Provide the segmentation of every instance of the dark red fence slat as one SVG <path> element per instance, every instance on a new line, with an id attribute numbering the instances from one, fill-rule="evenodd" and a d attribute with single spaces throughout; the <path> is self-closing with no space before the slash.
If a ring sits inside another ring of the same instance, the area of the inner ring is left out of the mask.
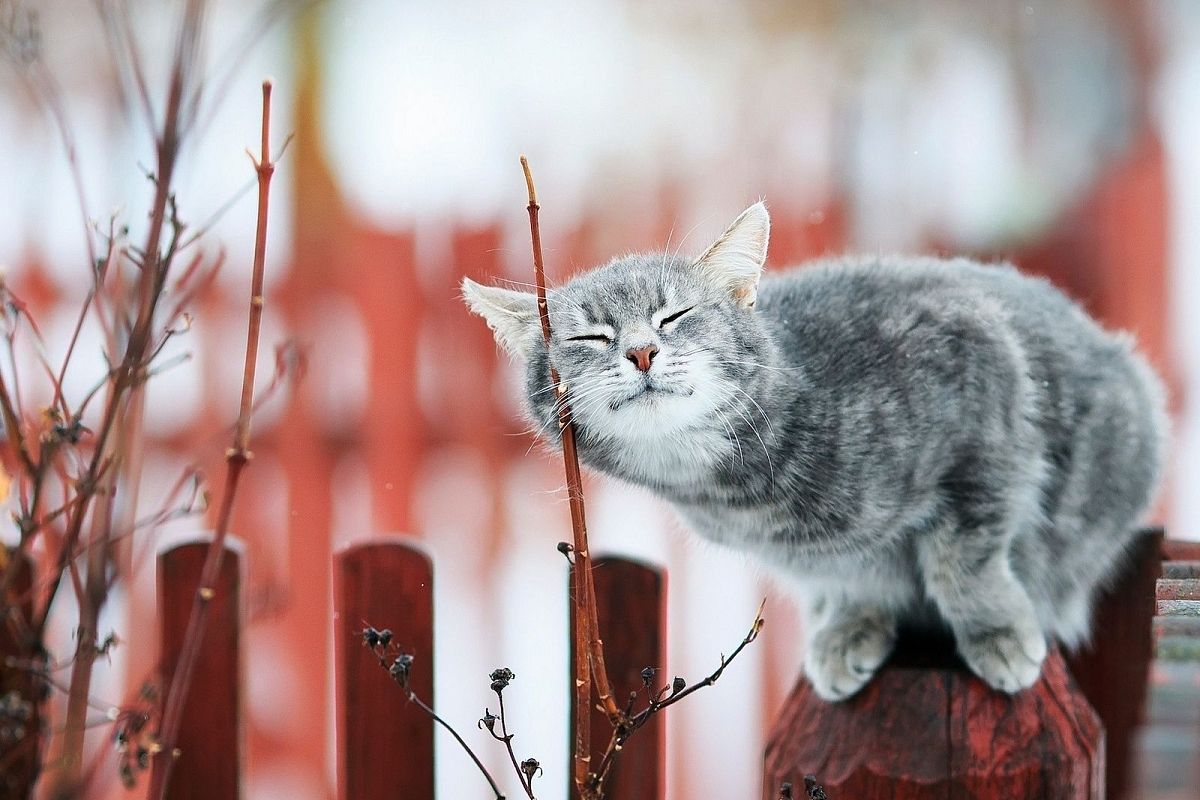
<path id="1" fill-rule="evenodd" d="M 239 721 L 240 697 L 239 655 L 241 612 L 241 569 L 239 552 L 226 545 L 219 577 L 215 586 L 205 633 L 182 719 L 177 745 L 180 752 L 167 788 L 166 797 L 175 800 L 237 800 L 242 766 L 242 751 Z M 209 544 L 199 541 L 180 545 L 161 553 L 158 558 L 158 588 L 160 609 L 163 675 L 169 680 L 179 660 Z"/>
<path id="2" fill-rule="evenodd" d="M 1133 548 L 1121 575 L 1100 599 L 1095 611 L 1091 644 L 1068 658 L 1068 665 L 1079 686 L 1101 719 L 1106 731 L 1106 800 L 1122 800 L 1128 796 L 1132 775 L 1135 734 L 1143 718 L 1153 649 L 1150 623 L 1155 608 L 1155 583 L 1162 570 L 1163 533 L 1160 528 L 1143 532 Z"/>
<path id="3" fill-rule="evenodd" d="M 593 561 L 594 584 L 598 607 L 598 620 L 609 677 L 617 703 L 624 708 L 631 692 L 639 692 L 635 710 L 647 705 L 641 674 L 645 667 L 658 669 L 654 679 L 656 687 L 670 683 L 673 675 L 665 670 L 666 578 L 664 573 L 643 563 L 617 557 L 601 557 Z M 635 734 L 618 756 L 607 786 L 606 800 L 661 800 L 665 795 L 665 740 L 662 715 L 658 715 Z M 612 736 L 612 728 L 602 711 L 593 710 L 591 730 L 593 758 L 597 763 Z M 576 791 L 568 769 L 568 797 L 576 797 Z M 574 638 L 568 634 L 573 656 Z"/>
<path id="4" fill-rule="evenodd" d="M 1170 561 L 1200 561 L 1200 541 L 1189 541 L 1168 539 L 1163 542 L 1163 558 Z"/>
<path id="5" fill-rule="evenodd" d="M 411 702 L 361 641 L 364 626 L 392 630 L 394 643 L 414 657 L 410 686 L 424 702 L 433 705 L 433 577 L 431 561 L 414 546 L 393 539 L 370 541 L 349 546 L 334 555 L 334 641 L 337 675 L 338 795 L 341 800 L 432 800 L 434 796 L 434 723 Z"/>
<path id="6" fill-rule="evenodd" d="M 9 569 L 8 558 L 17 558 L 21 562 L 12 568 L 12 580 L 2 604 L 16 603 L 15 611 L 0 621 L 0 700 L 5 706 L 5 712 L 0 717 L 0 800 L 21 800 L 31 795 L 40 760 L 40 706 L 45 687 L 35 677 L 33 661 L 36 655 L 28 629 L 33 611 L 33 571 L 30 561 L 24 553 L 0 547 L 0 575 Z M 6 663 L 9 657 L 15 660 L 11 667 Z"/>

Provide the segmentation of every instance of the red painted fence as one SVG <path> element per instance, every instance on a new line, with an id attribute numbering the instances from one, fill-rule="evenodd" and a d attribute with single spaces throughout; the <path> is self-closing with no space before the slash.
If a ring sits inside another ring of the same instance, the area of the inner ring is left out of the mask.
<path id="1" fill-rule="evenodd" d="M 1171 555 L 1197 556 L 1196 550 L 1167 546 L 1167 579 L 1163 579 L 1161 534 L 1150 532 L 1126 576 L 1102 607 L 1096 651 L 1066 663 L 1053 654 L 1040 687 L 1013 700 L 990 692 L 950 665 L 895 662 L 854 701 L 833 706 L 811 700 L 802 683 L 787 704 L 768 752 L 763 796 L 775 800 L 778 782 L 788 780 L 801 787 L 804 772 L 818 772 L 832 798 L 925 797 L 929 785 L 998 788 L 1012 798 L 1013 774 L 1038 792 L 1050 787 L 1076 786 L 1075 797 L 1126 797 L 1130 756 L 1151 659 L 1152 614 L 1162 658 L 1164 642 L 1177 648 L 1193 646 L 1178 638 L 1191 630 L 1200 562 L 1171 562 Z M 422 700 L 433 700 L 433 564 L 419 547 L 399 537 L 369 539 L 341 550 L 334 557 L 338 793 L 340 800 L 433 799 L 435 724 L 409 700 L 362 638 L 364 628 L 389 629 L 394 651 L 413 655 L 409 686 Z M 200 665 L 183 724 L 170 798 L 238 798 L 242 767 L 239 718 L 242 559 L 232 547 L 226 555 Z M 667 577 L 653 567 L 613 557 L 598 560 L 595 572 L 600 621 L 615 691 L 623 697 L 642 690 L 642 669 L 663 666 Z M 179 650 L 207 544 L 201 540 L 174 547 L 158 557 L 164 669 L 168 675 Z M 609 800 L 660 800 L 664 795 L 664 732 L 659 718 L 632 741 L 610 785 Z M 976 735 L 1018 717 L 1034 726 L 1002 753 Z M 1046 708 L 1072 708 L 1052 742 L 1037 721 Z M 951 748 L 933 768 L 945 774 L 927 774 L 934 749 L 914 746 L 924 734 Z M 944 702 L 922 721 L 917 718 L 929 693 L 962 701 L 961 709 Z M 476 734 L 472 721 L 454 720 L 464 735 L 484 747 L 496 744 Z M 608 736 L 607 722 L 595 719 L 593 743 L 601 748 Z M 1106 781 L 1101 719 L 1107 724 L 1109 774 Z M 1031 742 L 1048 746 L 1057 759 L 1036 757 Z M 662 670 L 653 677 L 656 684 L 672 677 Z M 895 794 L 911 776 L 913 790 Z M 946 726 L 957 720 L 963 727 L 957 735 Z M 864 745 L 895 740 L 884 749 Z M 1002 771 L 1009 779 L 988 782 Z"/>

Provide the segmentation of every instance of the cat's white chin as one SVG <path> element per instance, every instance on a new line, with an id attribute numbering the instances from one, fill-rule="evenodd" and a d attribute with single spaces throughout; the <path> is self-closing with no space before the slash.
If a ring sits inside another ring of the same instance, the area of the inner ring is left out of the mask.
<path id="1" fill-rule="evenodd" d="M 692 486 L 709 479 L 713 468 L 726 457 L 730 443 L 723 428 L 713 426 L 710 420 L 712 410 L 700 392 L 684 395 L 661 392 L 651 392 L 613 408 L 605 405 L 579 420 L 589 433 L 605 441 L 611 456 L 615 461 L 612 472 L 630 481 L 657 486 Z"/>
<path id="2" fill-rule="evenodd" d="M 595 409 L 584 422 L 593 431 L 605 437 L 626 440 L 645 440 L 692 430 L 706 421 L 712 410 L 696 392 L 691 390 L 659 387 L 646 389 L 619 402 Z"/>

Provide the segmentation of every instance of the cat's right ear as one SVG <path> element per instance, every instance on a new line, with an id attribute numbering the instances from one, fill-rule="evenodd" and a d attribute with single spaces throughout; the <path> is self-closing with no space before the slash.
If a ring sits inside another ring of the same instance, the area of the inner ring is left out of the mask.
<path id="1" fill-rule="evenodd" d="M 536 296 L 531 293 L 520 292 L 481 284 L 464 277 L 461 285 L 463 298 L 472 312 L 482 317 L 494 333 L 497 341 L 508 353 L 523 358 L 532 337 L 541 335 Z"/>

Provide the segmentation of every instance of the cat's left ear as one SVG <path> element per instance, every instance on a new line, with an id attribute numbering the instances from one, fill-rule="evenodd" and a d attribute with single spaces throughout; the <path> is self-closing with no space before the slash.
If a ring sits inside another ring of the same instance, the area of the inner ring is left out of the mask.
<path id="1" fill-rule="evenodd" d="M 727 289 L 741 308 L 752 308 L 755 303 L 758 283 L 765 263 L 770 227 L 770 218 L 764 203 L 760 201 L 745 210 L 730 226 L 695 262 L 695 266 L 703 270 L 714 280 Z"/>

